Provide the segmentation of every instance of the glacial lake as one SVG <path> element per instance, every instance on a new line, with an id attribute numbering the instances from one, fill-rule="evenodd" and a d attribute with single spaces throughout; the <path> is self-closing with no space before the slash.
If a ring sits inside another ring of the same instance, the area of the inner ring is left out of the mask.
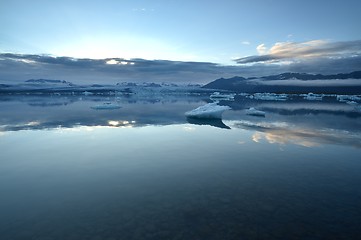
<path id="1" fill-rule="evenodd" d="M 223 120 L 211 121 L 188 119 L 184 116 L 185 112 L 210 102 L 206 96 L 180 96 L 144 99 L 124 99 L 95 96 L 0 96 L 0 239 L 11 240 L 88 239 L 92 240 L 145 239 L 329 239 L 361 239 L 361 109 L 330 97 L 320 101 L 309 101 L 298 98 L 286 101 L 263 101 L 239 97 L 234 101 L 220 101 L 233 109 L 223 113 Z M 265 118 L 244 114 L 250 106 L 266 112 Z M 117 104 L 117 109 L 94 109 L 94 106 L 106 102 Z"/>

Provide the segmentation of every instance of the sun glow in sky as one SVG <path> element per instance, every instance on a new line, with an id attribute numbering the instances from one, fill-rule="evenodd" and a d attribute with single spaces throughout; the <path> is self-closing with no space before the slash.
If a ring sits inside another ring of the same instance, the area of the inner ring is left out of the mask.
<path id="1" fill-rule="evenodd" d="M 264 50 L 263 46 L 272 46 L 276 43 L 289 41 L 302 42 L 320 39 L 335 41 L 347 41 L 361 39 L 360 25 L 361 19 L 359 12 L 361 1 L 334 1 L 330 4 L 326 1 L 292 1 L 287 0 L 271 1 L 267 0 L 189 1 L 142 1 L 138 0 L 106 1 L 53 1 L 37 0 L 33 1 L 19 0 L 1 0 L 0 5 L 0 51 L 5 52 L 36 54 L 48 54 L 81 58 L 110 58 L 115 57 L 126 58 L 161 59 L 185 61 L 205 61 L 226 64 L 233 64 L 232 59 L 256 54 Z"/>
<path id="2" fill-rule="evenodd" d="M 75 81 L 105 81 L 109 82 L 128 81 L 145 81 L 208 82 L 220 77 L 245 76 L 258 76 L 288 72 L 299 72 L 331 74 L 336 73 L 358 71 L 361 65 L 361 1 L 357 0 L 342 1 L 336 0 L 331 3 L 325 0 L 314 1 L 278 0 L 227 0 L 223 1 L 195 0 L 176 1 L 172 0 L 76 0 L 51 1 L 45 0 L 0 0 L 0 81 L 21 81 L 25 79 L 38 78 L 65 79 Z"/>

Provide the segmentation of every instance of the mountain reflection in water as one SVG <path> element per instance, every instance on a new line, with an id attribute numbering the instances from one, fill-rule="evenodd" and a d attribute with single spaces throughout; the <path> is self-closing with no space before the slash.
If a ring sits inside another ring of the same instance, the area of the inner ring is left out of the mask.
<path id="1" fill-rule="evenodd" d="M 186 118 L 183 113 L 206 103 L 210 100 L 195 96 L 177 99 L 144 99 L 140 100 L 134 99 L 123 99 L 104 97 L 85 97 L 79 98 L 68 96 L 11 96 L 0 100 L 1 113 L 0 126 L 0 132 L 24 130 L 36 130 L 58 128 L 72 128 L 81 126 L 138 127 L 152 125 L 161 126 L 188 123 L 198 125 L 206 125 L 224 129 L 239 128 L 255 131 L 253 138 L 256 142 L 263 139 L 271 143 L 277 143 L 281 144 L 292 143 L 310 147 L 322 144 L 338 144 L 351 146 L 359 148 L 361 144 L 360 136 L 361 130 L 361 113 L 348 105 L 334 101 L 312 102 L 288 101 L 276 102 L 248 100 L 228 101 L 220 101 L 224 105 L 228 105 L 233 109 L 223 114 L 223 120 Z M 259 118 L 245 114 L 246 109 L 256 106 L 267 113 L 266 118 Z M 91 108 L 103 102 L 108 102 L 122 107 L 118 109 L 95 110 Z"/>
<path id="2" fill-rule="evenodd" d="M 210 102 L 209 97 L 189 96 L 156 99 L 152 98 L 125 98 L 90 96 L 75 97 L 53 96 L 0 96 L 0 193 L 0 239 L 20 240 L 25 239 L 127 239 L 131 240 L 174 239 L 205 239 L 209 240 L 228 239 L 266 239 L 270 240 L 287 239 L 360 239 L 361 200 L 360 183 L 361 113 L 352 106 L 335 101 L 312 102 L 299 100 L 281 101 L 260 101 L 236 97 L 235 101 L 220 101 L 219 105 L 228 105 L 233 109 L 223 112 L 223 120 L 197 119 L 187 119 L 184 113 Z M 265 112 L 265 117 L 250 116 L 245 113 L 251 106 Z M 91 107 L 109 102 L 121 108 L 95 110 Z"/>

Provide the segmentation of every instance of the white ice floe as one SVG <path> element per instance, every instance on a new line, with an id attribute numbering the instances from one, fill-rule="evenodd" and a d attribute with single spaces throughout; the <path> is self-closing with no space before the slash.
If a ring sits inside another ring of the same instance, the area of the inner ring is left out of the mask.
<path id="1" fill-rule="evenodd" d="M 322 101 L 323 97 L 323 95 L 319 94 L 309 93 L 307 94 L 302 94 L 301 96 L 305 97 L 304 98 L 304 99 L 314 101 Z"/>
<path id="2" fill-rule="evenodd" d="M 272 101 L 286 101 L 288 97 L 288 95 L 286 94 L 267 93 L 266 93 L 256 93 L 252 95 L 247 96 L 249 97 L 247 98 L 259 100 Z"/>
<path id="3" fill-rule="evenodd" d="M 89 96 L 94 94 L 94 93 L 87 91 L 85 91 L 81 93 L 84 94 L 82 95 Z"/>
<path id="4" fill-rule="evenodd" d="M 230 101 L 234 100 L 234 98 L 236 94 L 233 93 L 229 94 L 222 94 L 219 92 L 214 92 L 214 93 L 210 95 L 210 99 L 213 100 L 226 100 Z"/>
<path id="5" fill-rule="evenodd" d="M 122 107 L 120 106 L 117 104 L 116 104 L 109 102 L 105 102 L 105 103 L 97 105 L 90 107 L 93 109 L 99 110 L 110 109 L 108 110 L 114 109 L 118 109 Z"/>
<path id="6" fill-rule="evenodd" d="M 258 110 L 252 107 L 248 109 L 247 108 L 246 113 L 247 115 L 258 116 L 265 116 L 265 112 L 263 111 Z"/>
<path id="7" fill-rule="evenodd" d="M 361 101 L 361 97 L 357 95 L 337 95 L 336 97 L 339 102 L 355 101 Z"/>
<path id="8" fill-rule="evenodd" d="M 221 119 L 222 117 L 222 113 L 226 110 L 230 110 L 231 108 L 227 106 L 223 106 L 217 105 L 217 102 L 213 102 L 215 103 L 209 103 L 205 105 L 199 107 L 193 110 L 187 112 L 184 114 L 188 117 L 195 118 L 217 119 Z"/>
<path id="9" fill-rule="evenodd" d="M 353 101 L 346 101 L 346 103 L 350 105 L 354 105 L 354 106 L 358 104 L 357 102 Z"/>

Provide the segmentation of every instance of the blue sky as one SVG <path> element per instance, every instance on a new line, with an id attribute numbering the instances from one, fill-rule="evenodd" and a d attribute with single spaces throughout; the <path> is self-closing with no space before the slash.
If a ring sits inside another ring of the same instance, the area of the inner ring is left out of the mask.
<path id="1" fill-rule="evenodd" d="M 292 53 L 283 58 L 282 63 L 288 64 L 301 54 L 302 62 L 306 59 L 303 51 L 293 51 L 300 48 L 329 48 L 330 44 L 344 44 L 341 52 L 332 52 L 332 56 L 346 53 L 350 55 L 360 54 L 361 26 L 361 1 L 355 0 L 341 1 L 337 0 L 329 1 L 264 0 L 182 1 L 169 0 L 165 1 L 125 0 L 82 1 L 68 0 L 58 1 L 38 0 L 34 1 L 18 0 L 0 0 L 0 52 L 5 53 L 50 55 L 54 57 L 67 56 L 67 57 L 97 59 L 112 58 L 184 61 L 209 62 L 225 65 L 251 65 L 257 63 L 274 64 L 276 57 L 266 61 L 249 61 L 249 57 L 277 54 L 277 60 L 280 48 Z M 347 50 L 349 41 L 354 48 Z"/>

